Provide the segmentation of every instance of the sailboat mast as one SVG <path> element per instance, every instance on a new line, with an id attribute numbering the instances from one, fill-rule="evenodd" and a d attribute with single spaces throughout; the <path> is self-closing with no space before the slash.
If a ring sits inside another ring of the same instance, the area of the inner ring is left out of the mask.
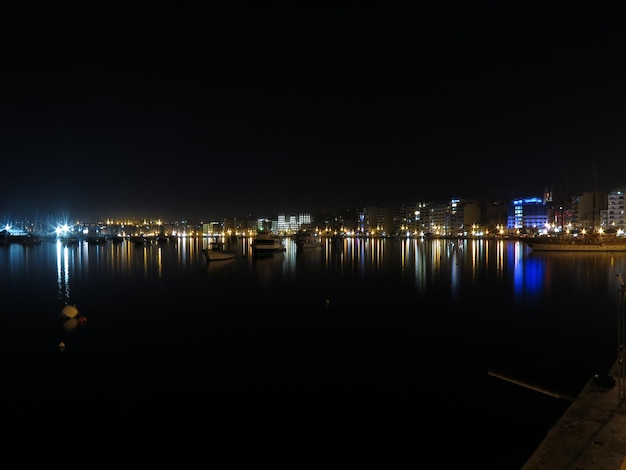
<path id="1" fill-rule="evenodd" d="M 565 233 L 565 222 L 564 211 L 565 213 L 566 196 L 565 183 L 563 183 L 561 193 L 562 193 L 561 202 L 561 234 Z"/>
<path id="2" fill-rule="evenodd" d="M 595 233 L 595 229 L 596 207 L 596 198 L 597 184 L 596 169 L 596 165 L 595 162 L 593 166 L 594 182 L 593 190 L 592 209 L 592 233 Z"/>

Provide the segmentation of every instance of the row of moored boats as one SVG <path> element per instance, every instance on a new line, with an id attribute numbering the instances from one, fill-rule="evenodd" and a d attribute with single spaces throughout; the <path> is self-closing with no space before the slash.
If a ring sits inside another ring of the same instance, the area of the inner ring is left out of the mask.
<path id="1" fill-rule="evenodd" d="M 283 237 L 269 232 L 259 232 L 254 238 L 250 245 L 253 256 L 260 257 L 267 256 L 271 256 L 277 253 L 285 252 L 286 248 Z M 214 261 L 232 259 L 236 257 L 237 252 L 228 246 L 221 243 L 212 243 L 209 248 L 205 248 L 203 251 L 208 261 Z M 294 242 L 299 250 L 320 247 L 322 246 L 322 242 L 317 232 L 300 232 L 294 236 Z"/>

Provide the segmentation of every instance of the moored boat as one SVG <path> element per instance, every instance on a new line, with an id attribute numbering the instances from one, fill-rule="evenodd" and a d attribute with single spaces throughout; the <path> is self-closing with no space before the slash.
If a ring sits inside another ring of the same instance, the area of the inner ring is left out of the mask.
<path id="1" fill-rule="evenodd" d="M 223 244 L 212 244 L 212 246 L 208 248 L 203 249 L 203 252 L 208 261 L 216 261 L 232 259 L 236 258 L 236 251 L 224 248 Z"/>
<path id="2" fill-rule="evenodd" d="M 12 243 L 23 243 L 25 240 L 28 241 L 33 239 L 33 236 L 24 232 L 12 233 L 7 230 L 2 230 L 0 233 L 0 245 L 8 245 Z"/>
<path id="3" fill-rule="evenodd" d="M 524 239 L 524 243 L 531 248 L 533 252 L 626 252 L 626 241 L 623 237 L 607 236 L 603 236 L 600 234 L 592 234 L 579 237 L 572 237 L 572 236 L 536 238 Z"/>
<path id="4" fill-rule="evenodd" d="M 273 234 L 269 232 L 259 232 L 253 240 L 251 244 L 252 252 L 254 256 L 272 255 L 272 254 L 286 251 L 286 248 L 283 242 L 283 238 L 281 236 Z"/>
<path id="5" fill-rule="evenodd" d="M 298 249 L 316 248 L 322 246 L 322 242 L 317 232 L 313 231 L 303 231 L 297 233 L 294 238 L 295 243 Z"/>
<path id="6" fill-rule="evenodd" d="M 26 236 L 20 240 L 20 244 L 24 246 L 27 246 L 38 245 L 42 243 L 42 239 L 34 235 L 28 235 Z"/>

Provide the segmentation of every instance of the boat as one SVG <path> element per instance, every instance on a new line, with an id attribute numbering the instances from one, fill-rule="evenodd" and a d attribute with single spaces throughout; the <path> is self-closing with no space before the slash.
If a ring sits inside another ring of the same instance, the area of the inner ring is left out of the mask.
<path id="1" fill-rule="evenodd" d="M 254 256 L 269 256 L 275 253 L 285 252 L 286 248 L 283 242 L 283 238 L 281 236 L 268 232 L 263 231 L 258 233 L 251 243 L 252 252 Z"/>
<path id="2" fill-rule="evenodd" d="M 523 239 L 524 243 L 531 248 L 532 252 L 626 252 L 626 239 L 622 237 L 617 237 L 612 235 L 604 236 L 601 234 L 589 234 L 576 237 L 565 235 L 561 237 L 542 237 Z"/>
<path id="3" fill-rule="evenodd" d="M 148 241 L 147 237 L 146 237 L 142 235 L 137 235 L 139 236 L 133 236 L 129 237 L 129 240 L 134 244 L 138 246 L 142 246 L 147 245 L 147 241 Z"/>
<path id="4" fill-rule="evenodd" d="M 38 245 L 42 243 L 42 239 L 38 237 L 33 235 L 28 235 L 21 239 L 20 244 L 24 246 L 29 246 Z"/>
<path id="5" fill-rule="evenodd" d="M 588 232 L 584 232 L 580 234 L 563 233 L 555 236 L 548 236 L 524 239 L 524 242 L 530 247 L 533 252 L 626 252 L 626 237 L 617 235 L 617 232 L 611 231 L 605 232 L 601 229 L 597 231 L 595 229 Z M 594 184 L 592 208 L 593 219 L 592 220 L 592 228 L 596 226 L 596 196 L 595 165 L 594 168 Z"/>
<path id="6" fill-rule="evenodd" d="M 77 246 L 79 243 L 79 239 L 75 236 L 69 236 L 62 239 L 65 246 Z"/>
<path id="7" fill-rule="evenodd" d="M 8 245 L 12 243 L 17 243 L 19 244 L 28 239 L 28 238 L 32 236 L 23 232 L 17 233 L 12 233 L 7 230 L 2 230 L 0 233 L 0 245 Z"/>
<path id="8" fill-rule="evenodd" d="M 236 251 L 229 249 L 225 249 L 223 244 L 218 243 L 214 243 L 208 248 L 202 249 L 207 261 L 216 261 L 232 259 L 236 257 Z"/>
<path id="9" fill-rule="evenodd" d="M 297 233 L 294 238 L 295 243 L 298 249 L 304 249 L 322 247 L 322 241 L 317 232 L 313 231 L 303 231 Z"/>

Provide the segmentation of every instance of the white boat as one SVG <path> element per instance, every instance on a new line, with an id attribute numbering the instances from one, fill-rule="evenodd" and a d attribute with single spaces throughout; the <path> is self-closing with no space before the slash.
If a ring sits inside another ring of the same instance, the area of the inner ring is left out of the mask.
<path id="1" fill-rule="evenodd" d="M 259 232 L 251 243 L 252 252 L 254 256 L 259 256 L 270 255 L 281 252 L 285 252 L 286 250 L 282 237 L 268 232 Z"/>
<path id="2" fill-rule="evenodd" d="M 209 248 L 202 249 L 207 261 L 215 261 L 232 259 L 236 257 L 236 251 L 224 248 L 222 244 L 214 244 Z"/>
<path id="3" fill-rule="evenodd" d="M 626 239 L 612 236 L 604 237 L 598 234 L 594 235 L 587 235 L 580 237 L 570 237 L 566 236 L 558 238 L 538 238 L 524 239 L 524 243 L 530 247 L 533 252 L 626 252 Z"/>
<path id="4" fill-rule="evenodd" d="M 302 231 L 297 233 L 294 239 L 296 245 L 298 249 L 304 249 L 322 247 L 322 241 L 317 232 L 312 231 L 310 232 L 306 231 Z"/>

